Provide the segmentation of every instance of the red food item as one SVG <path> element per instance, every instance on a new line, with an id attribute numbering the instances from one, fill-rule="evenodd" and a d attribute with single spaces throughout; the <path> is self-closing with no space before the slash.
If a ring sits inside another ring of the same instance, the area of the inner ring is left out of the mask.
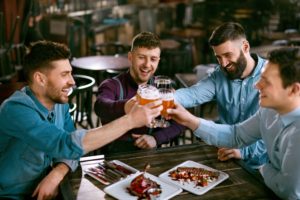
<path id="1" fill-rule="evenodd" d="M 150 179 L 145 177 L 143 173 L 139 175 L 131 181 L 130 187 L 127 188 L 130 193 L 135 196 L 138 196 L 138 199 L 150 199 L 150 195 L 158 195 L 161 193 L 161 189 L 159 184 L 154 181 L 153 181 Z M 154 189 L 155 190 L 150 190 L 150 189 Z"/>
<path id="2" fill-rule="evenodd" d="M 190 167 L 178 167 L 177 169 L 170 172 L 169 171 L 169 175 L 173 180 L 177 180 L 179 181 L 181 180 L 185 182 L 189 182 L 190 181 L 195 182 L 195 185 L 198 186 L 204 187 L 207 186 L 209 181 L 213 181 L 219 178 L 219 172 L 211 171 L 202 168 Z"/>

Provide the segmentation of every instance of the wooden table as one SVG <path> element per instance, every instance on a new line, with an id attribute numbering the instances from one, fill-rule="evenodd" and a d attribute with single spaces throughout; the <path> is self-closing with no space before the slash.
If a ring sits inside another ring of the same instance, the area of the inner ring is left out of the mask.
<path id="1" fill-rule="evenodd" d="M 122 56 L 104 55 L 106 56 L 98 55 L 96 56 L 90 56 L 77 58 L 71 61 L 71 64 L 73 67 L 85 70 L 100 71 L 109 70 L 107 69 L 114 70 L 122 70 L 127 69 L 130 65 L 130 64 L 127 57 Z"/>
<path id="2" fill-rule="evenodd" d="M 89 56 L 77 58 L 71 61 L 72 68 L 76 68 L 76 73 L 78 73 L 88 75 L 94 77 L 96 80 L 97 85 L 99 85 L 102 80 L 106 78 L 103 72 L 106 72 L 111 75 L 114 76 L 123 71 L 124 71 L 129 68 L 131 64 L 130 63 L 127 57 L 122 56 L 106 55 L 105 56 L 101 55 L 96 55 L 98 56 Z"/>
<path id="3" fill-rule="evenodd" d="M 210 146 L 202 142 L 196 144 L 171 147 L 145 151 L 144 150 L 133 153 L 111 156 L 106 158 L 106 160 L 119 160 L 139 170 L 143 169 L 145 163 L 150 162 L 151 168 L 147 171 L 151 174 L 157 176 L 171 168 L 185 161 L 190 160 L 206 165 L 215 169 L 220 170 L 228 174 L 229 178 L 224 181 L 208 192 L 200 196 L 184 191 L 172 199 L 185 200 L 197 199 L 208 200 L 229 199 L 233 200 L 248 199 L 268 199 L 273 200 L 278 199 L 271 190 L 270 190 L 262 183 L 258 177 L 250 173 L 240 165 L 237 162 L 231 161 L 222 162 L 217 159 L 217 151 L 216 147 Z M 79 168 L 73 173 L 69 174 L 62 184 L 62 192 L 65 199 L 89 200 L 100 199 L 113 199 L 102 191 L 106 187 L 99 182 L 82 174 L 81 168 Z"/>

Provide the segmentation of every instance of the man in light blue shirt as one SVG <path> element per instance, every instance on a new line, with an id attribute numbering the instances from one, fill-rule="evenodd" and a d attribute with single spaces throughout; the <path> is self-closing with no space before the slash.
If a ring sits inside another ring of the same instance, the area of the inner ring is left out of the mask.
<path id="1" fill-rule="evenodd" d="M 220 65 L 216 67 L 214 71 L 194 85 L 188 88 L 183 88 L 176 91 L 175 96 L 176 101 L 187 108 L 194 107 L 201 104 L 214 100 L 216 101 L 219 115 L 218 123 L 227 124 L 233 124 L 244 121 L 255 113 L 259 109 L 258 96 L 258 92 L 254 87 L 255 82 L 259 79 L 262 69 L 267 61 L 256 55 L 250 53 L 250 46 L 246 38 L 245 32 L 241 24 L 229 22 L 221 25 L 214 30 L 209 40 L 211 46 Z M 255 169 L 267 161 L 267 156 L 265 146 L 261 140 L 251 145 L 240 149 L 220 148 L 218 152 L 219 159 L 223 161 L 232 158 L 243 159 L 248 166 Z"/>
<path id="2" fill-rule="evenodd" d="M 199 118 L 194 116 L 178 104 L 175 109 L 169 110 L 170 117 L 178 122 L 192 129 L 197 137 L 203 139 L 206 143 L 218 146 L 235 147 L 240 147 L 248 145 L 262 139 L 265 143 L 270 162 L 265 163 L 259 170 L 267 186 L 275 192 L 280 198 L 287 199 L 300 199 L 300 158 L 299 160 L 300 144 L 300 56 L 297 57 L 298 49 L 289 48 L 272 51 L 269 56 L 269 61 L 262 73 L 260 80 L 256 83 L 256 87 L 259 91 L 259 103 L 261 107 L 252 117 L 241 123 L 233 125 L 223 125 Z"/>
<path id="3" fill-rule="evenodd" d="M 10 98 L 3 102 L 0 108 L 0 199 L 6 198 L 13 199 L 29 199 L 32 197 L 39 199 L 50 199 L 56 196 L 59 184 L 69 170 L 75 170 L 77 165 L 77 161 L 81 156 L 106 144 L 114 140 L 131 129 L 149 124 L 153 118 L 159 115 L 163 106 L 153 109 L 151 108 L 162 103 L 159 101 L 143 106 L 135 105 L 129 113 L 102 127 L 89 130 L 75 130 L 74 126 L 69 113 L 68 98 L 68 94 L 75 83 L 72 74 L 72 68 L 69 61 L 70 51 L 64 45 L 52 42 L 41 41 L 34 44 L 24 59 L 24 70 L 28 85 L 21 90 L 14 93 Z"/>

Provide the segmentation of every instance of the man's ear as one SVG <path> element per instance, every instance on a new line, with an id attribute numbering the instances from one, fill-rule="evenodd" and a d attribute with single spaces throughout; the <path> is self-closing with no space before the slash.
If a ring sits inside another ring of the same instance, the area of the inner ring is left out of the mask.
<path id="1" fill-rule="evenodd" d="M 249 52 L 250 50 L 250 45 L 248 41 L 247 40 L 243 40 L 242 48 L 245 53 Z"/>
<path id="2" fill-rule="evenodd" d="M 38 71 L 36 71 L 35 73 L 34 71 L 33 77 L 34 81 L 40 86 L 44 86 L 46 82 L 46 76 L 42 73 Z"/>
<path id="3" fill-rule="evenodd" d="M 300 96 L 300 83 L 298 82 L 293 84 L 292 84 L 291 88 L 292 86 L 291 90 L 291 94 L 298 96 Z"/>
<path id="4" fill-rule="evenodd" d="M 132 62 L 132 58 L 133 54 L 132 56 L 132 51 L 129 51 L 128 54 L 128 59 L 131 63 Z"/>

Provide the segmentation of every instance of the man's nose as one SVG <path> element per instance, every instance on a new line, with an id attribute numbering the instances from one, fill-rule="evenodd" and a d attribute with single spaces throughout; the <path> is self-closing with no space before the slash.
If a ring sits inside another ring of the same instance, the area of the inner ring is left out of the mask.
<path id="1" fill-rule="evenodd" d="M 220 64 L 222 67 L 226 67 L 229 63 L 227 59 L 220 59 Z"/>
<path id="2" fill-rule="evenodd" d="M 69 84 L 73 86 L 76 84 L 74 79 L 72 75 L 71 75 L 69 80 Z"/>
<path id="3" fill-rule="evenodd" d="M 145 61 L 145 65 L 148 67 L 152 66 L 151 65 L 151 59 L 150 58 L 146 58 Z"/>

